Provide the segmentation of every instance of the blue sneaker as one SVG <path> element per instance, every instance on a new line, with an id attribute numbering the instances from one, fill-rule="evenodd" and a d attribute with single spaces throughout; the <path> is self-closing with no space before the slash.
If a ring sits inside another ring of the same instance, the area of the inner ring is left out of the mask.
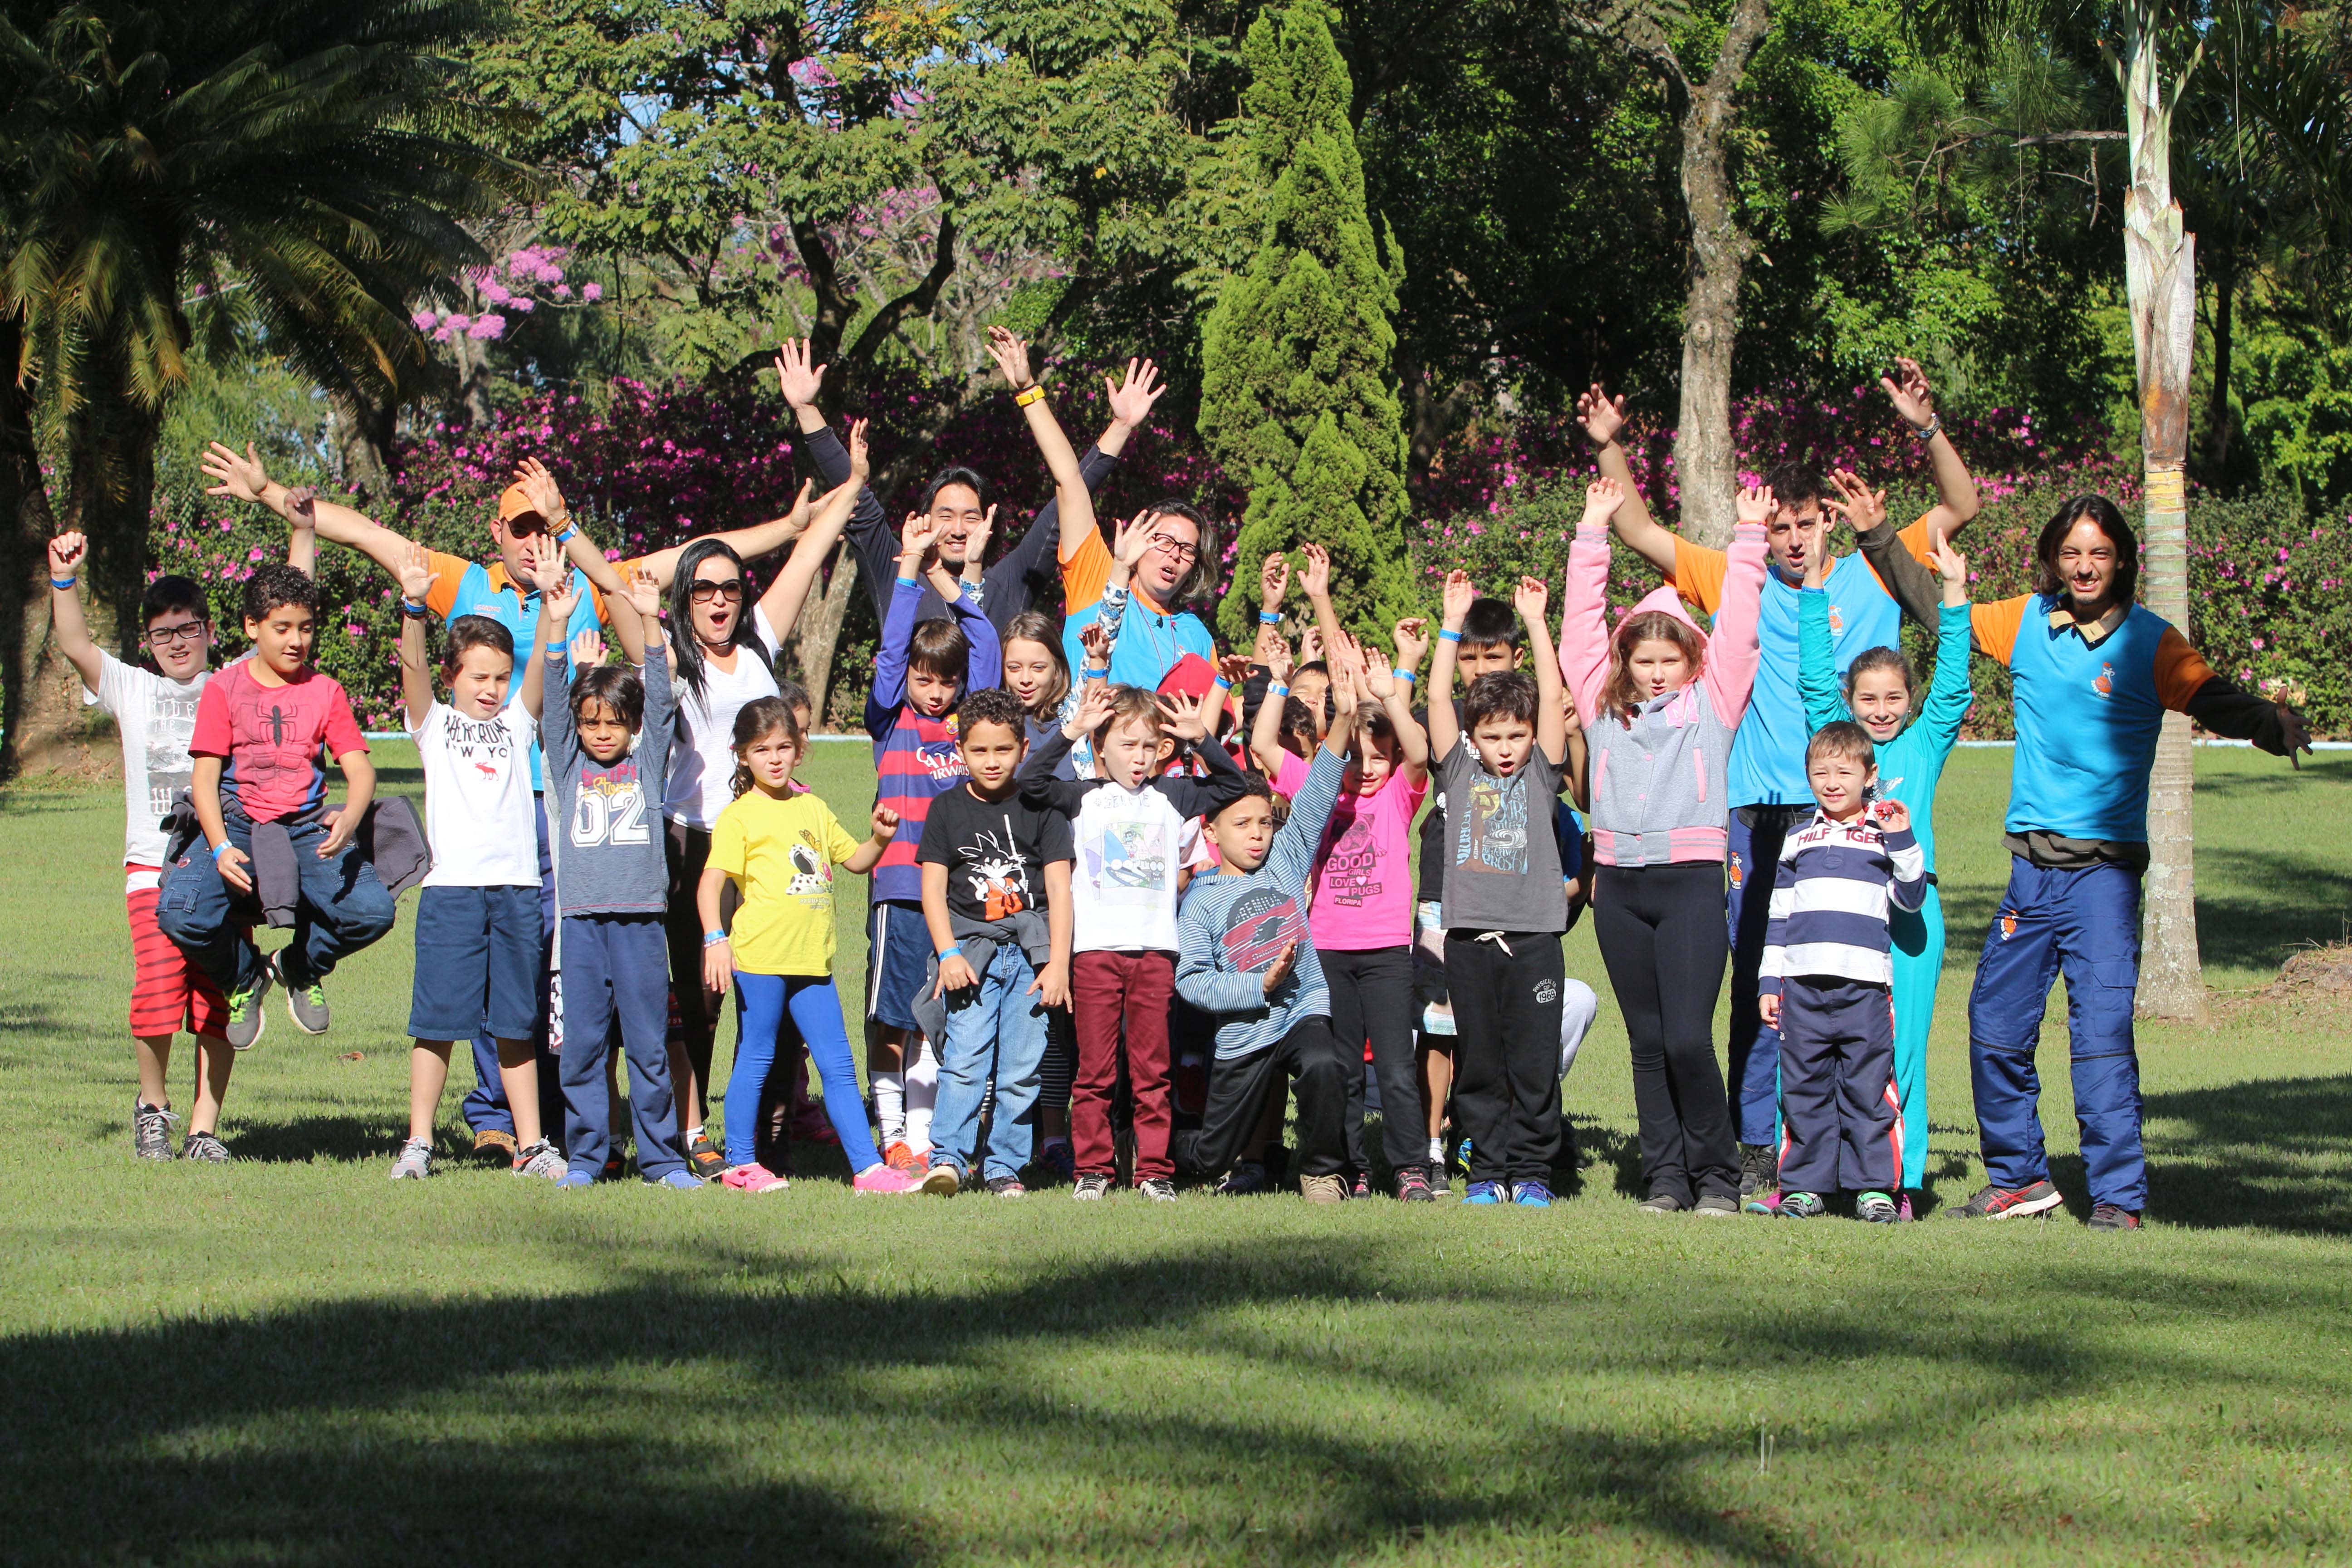
<path id="1" fill-rule="evenodd" d="M 553 1184 L 560 1188 L 588 1188 L 595 1184 L 596 1178 L 593 1173 L 576 1170 L 568 1170 Z"/>
<path id="2" fill-rule="evenodd" d="M 1076 1175 L 1073 1146 L 1066 1141 L 1046 1144 L 1038 1156 L 1037 1163 L 1050 1172 L 1056 1184 L 1076 1183 Z"/>
<path id="3" fill-rule="evenodd" d="M 643 1184 L 679 1191 L 698 1191 L 706 1184 L 688 1169 L 679 1168 L 672 1170 L 658 1177 L 646 1177 Z"/>
<path id="4" fill-rule="evenodd" d="M 1507 1201 L 1504 1183 L 1491 1181 L 1482 1181 L 1470 1183 L 1463 1200 L 1465 1204 L 1477 1205 L 1498 1205 Z"/>
<path id="5" fill-rule="evenodd" d="M 1551 1206 L 1553 1195 L 1548 1186 L 1540 1181 L 1527 1181 L 1515 1184 L 1512 1194 L 1512 1201 L 1516 1205 L 1546 1208 Z"/>

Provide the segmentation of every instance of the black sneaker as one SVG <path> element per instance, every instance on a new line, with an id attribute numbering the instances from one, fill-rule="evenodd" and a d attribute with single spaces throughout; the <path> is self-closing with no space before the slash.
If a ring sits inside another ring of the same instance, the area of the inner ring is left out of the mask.
<path id="1" fill-rule="evenodd" d="M 1111 1184 L 1111 1177 L 1099 1173 L 1085 1173 L 1077 1176 L 1074 1184 L 1073 1198 L 1077 1201 L 1102 1201 L 1107 1198 Z"/>
<path id="2" fill-rule="evenodd" d="M 1399 1201 L 1409 1203 L 1434 1203 L 1434 1195 L 1426 1173 L 1421 1167 L 1404 1167 L 1398 1173 L 1395 1194 Z"/>
<path id="3" fill-rule="evenodd" d="M 215 1133 L 199 1131 L 188 1133 L 180 1154 L 183 1159 L 208 1163 L 231 1163 L 234 1157 L 219 1138 Z"/>
<path id="4" fill-rule="evenodd" d="M 2085 1223 L 2086 1228 L 2103 1231 L 2137 1231 L 2142 1228 L 2142 1215 L 2140 1212 L 2128 1210 L 2109 1203 L 2096 1204 Z"/>
<path id="5" fill-rule="evenodd" d="M 1350 1189 L 1350 1197 L 1356 1199 L 1368 1199 L 1370 1195 L 1368 1174 L 1360 1171 L 1354 1175 Z"/>
<path id="6" fill-rule="evenodd" d="M 288 1015 L 298 1029 L 310 1036 L 322 1035 L 330 1027 L 331 1016 L 323 987 L 314 979 L 298 984 L 289 973 L 286 952 L 281 952 L 272 962 L 271 967 L 277 982 L 285 989 Z"/>
<path id="7" fill-rule="evenodd" d="M 176 1158 L 171 1143 L 171 1126 L 181 1119 L 168 1110 L 134 1100 L 134 1152 L 137 1158 L 147 1160 L 167 1162 Z"/>
<path id="8" fill-rule="evenodd" d="M 1991 1184 L 1980 1190 L 1965 1205 L 1952 1211 L 1954 1217 L 1998 1219 L 2040 1215 L 2061 1206 L 2063 1197 L 2046 1178 L 2017 1189 L 2006 1189 Z"/>
<path id="9" fill-rule="evenodd" d="M 1255 1161 L 1244 1161 L 1236 1163 L 1214 1190 L 1221 1195 L 1254 1195 L 1263 1194 L 1271 1189 L 1265 1166 Z"/>
<path id="10" fill-rule="evenodd" d="M 1773 1145 L 1741 1143 L 1739 1147 L 1740 1173 L 1738 1194 L 1743 1200 L 1758 1193 L 1769 1192 L 1778 1185 L 1777 1161 Z"/>
<path id="11" fill-rule="evenodd" d="M 1020 1198 L 1026 1195 L 1026 1187 L 1016 1176 L 998 1176 L 986 1179 L 985 1187 L 991 1195 L 1003 1198 Z"/>
<path id="12" fill-rule="evenodd" d="M 1167 1178 L 1146 1178 L 1136 1183 L 1136 1191 L 1145 1198 L 1158 1202 L 1177 1202 L 1178 1194 L 1172 1181 Z"/>

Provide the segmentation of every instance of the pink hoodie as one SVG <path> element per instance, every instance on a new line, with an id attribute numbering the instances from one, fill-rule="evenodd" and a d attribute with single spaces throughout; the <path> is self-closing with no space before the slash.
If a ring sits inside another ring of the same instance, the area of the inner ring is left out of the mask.
<path id="1" fill-rule="evenodd" d="M 1725 773 L 1731 741 L 1746 708 L 1758 663 L 1758 616 L 1766 568 L 1765 530 L 1753 523 L 1738 526 L 1728 557 L 1724 590 L 1700 676 L 1677 691 L 1637 708 L 1630 724 L 1600 711 L 1617 641 L 1606 624 L 1605 588 L 1610 559 L 1609 534 L 1604 528 L 1580 528 L 1570 554 L 1560 651 L 1563 679 L 1574 696 L 1591 752 L 1591 814 L 1595 858 L 1601 864 L 1631 868 L 1666 863 L 1725 860 L 1729 802 Z M 1691 619 L 1667 588 L 1640 605 Z"/>

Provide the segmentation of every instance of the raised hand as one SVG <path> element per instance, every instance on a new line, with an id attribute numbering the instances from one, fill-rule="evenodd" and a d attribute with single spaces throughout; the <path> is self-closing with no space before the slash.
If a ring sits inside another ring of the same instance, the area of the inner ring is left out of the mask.
<path id="1" fill-rule="evenodd" d="M 1879 526 L 1886 520 L 1885 491 L 1874 491 L 1857 476 L 1847 470 L 1838 468 L 1830 477 L 1835 494 L 1825 499 L 1825 505 L 1843 518 L 1860 533 Z"/>
<path id="2" fill-rule="evenodd" d="M 1217 669 L 1229 688 L 1238 688 L 1247 679 L 1251 661 L 1247 656 L 1227 652 L 1216 659 Z"/>
<path id="3" fill-rule="evenodd" d="M 632 608 L 645 620 L 653 621 L 660 615 L 663 599 L 662 590 L 657 575 L 640 563 L 633 568 L 625 587 L 625 595 Z"/>
<path id="4" fill-rule="evenodd" d="M 878 802 L 873 808 L 870 818 L 871 835 L 873 841 L 878 844 L 887 844 L 894 838 L 900 824 L 900 816 L 897 811 Z"/>
<path id="5" fill-rule="evenodd" d="M 1123 379 L 1115 384 L 1108 374 L 1104 377 L 1112 420 L 1129 428 L 1140 426 L 1165 389 L 1153 361 L 1130 359 Z"/>
<path id="6" fill-rule="evenodd" d="M 1094 733 L 1111 715 L 1112 700 L 1108 682 L 1093 681 L 1087 683 L 1081 692 L 1079 703 L 1063 727 L 1066 736 L 1074 742 Z"/>
<path id="7" fill-rule="evenodd" d="M 1540 623 L 1544 620 L 1549 603 L 1549 589 L 1543 579 L 1532 576 L 1522 576 L 1513 596 L 1513 607 L 1528 621 Z"/>
<path id="8" fill-rule="evenodd" d="M 1624 497 L 1623 488 L 1616 479 L 1604 476 L 1588 483 L 1585 507 L 1580 527 L 1605 526 L 1622 506 Z"/>
<path id="9" fill-rule="evenodd" d="M 1300 660 L 1301 664 L 1326 661 L 1327 650 L 1324 646 L 1320 626 L 1309 626 L 1303 632 L 1300 642 Z"/>
<path id="10" fill-rule="evenodd" d="M 825 365 L 812 365 L 812 345 L 808 340 L 787 339 L 782 342 L 774 362 L 780 383 L 780 388 L 789 405 L 797 408 L 814 406 L 821 389 Z"/>
<path id="11" fill-rule="evenodd" d="M 849 422 L 847 445 L 853 479 L 862 486 L 869 479 L 871 470 L 870 456 L 867 439 L 868 421 L 860 417 Z M 804 483 L 803 491 L 804 495 L 808 488 Z"/>
<path id="12" fill-rule="evenodd" d="M 992 504 L 986 508 L 979 523 L 968 529 L 964 546 L 966 562 L 975 563 L 984 563 L 986 548 L 993 532 L 993 526 L 997 508 Z"/>
<path id="13" fill-rule="evenodd" d="M 1264 630 L 1273 636 L 1262 642 L 1261 659 L 1267 667 L 1272 683 L 1288 687 L 1296 668 L 1289 646 L 1271 626 Z"/>
<path id="14" fill-rule="evenodd" d="M 1446 630 L 1459 631 L 1470 606 L 1476 597 L 1475 590 L 1468 573 L 1457 568 L 1448 573 L 1443 584 L 1442 596 L 1443 614 L 1442 626 Z"/>
<path id="15" fill-rule="evenodd" d="M 1079 633 L 1085 668 L 1107 669 L 1113 652 L 1113 645 L 1109 629 L 1098 622 L 1089 622 Z"/>
<path id="16" fill-rule="evenodd" d="M 407 541 L 398 551 L 396 557 L 396 575 L 403 596 L 411 604 L 425 604 L 430 589 L 439 574 L 431 568 L 429 553 L 421 544 Z"/>
<path id="17" fill-rule="evenodd" d="M 1028 343 L 1001 325 L 992 325 L 987 329 L 985 347 L 1013 391 L 1023 391 L 1035 384 L 1030 363 Z"/>
<path id="18" fill-rule="evenodd" d="M 1198 742 L 1208 734 L 1208 712 L 1204 698 L 1182 693 L 1170 693 L 1155 697 L 1156 703 L 1165 721 L 1168 733 L 1183 742 Z"/>
<path id="19" fill-rule="evenodd" d="M 902 531 L 901 561 L 911 560 L 919 563 L 927 558 L 943 531 L 942 527 L 935 522 L 929 513 L 909 513 Z"/>
<path id="20" fill-rule="evenodd" d="M 1598 447 L 1606 447 L 1613 442 L 1625 423 L 1625 399 L 1621 395 L 1612 400 L 1600 383 L 1594 383 L 1577 398 L 1576 408 L 1578 419 L 1591 440 Z"/>
<path id="21" fill-rule="evenodd" d="M 1889 798 L 1883 798 L 1873 802 L 1868 809 L 1871 820 L 1884 832 L 1907 831 L 1911 825 L 1908 809 L 1902 802 Z"/>
<path id="22" fill-rule="evenodd" d="M 1260 577 L 1261 603 L 1263 613 L 1275 613 L 1279 611 L 1286 597 L 1290 577 L 1290 564 L 1286 555 L 1278 552 L 1267 554 L 1262 564 Z"/>
<path id="23" fill-rule="evenodd" d="M 1774 494 L 1768 486 L 1740 488 L 1736 496 L 1736 521 L 1740 523 L 1752 523 L 1761 527 L 1769 519 L 1775 505 Z"/>
<path id="24" fill-rule="evenodd" d="M 563 569 L 560 548 L 553 546 L 551 539 L 542 534 L 531 542 L 536 547 L 533 572 L 534 580 L 541 584 L 539 591 L 542 613 L 559 627 L 566 625 L 581 602 L 572 574 Z"/>
<path id="25" fill-rule="evenodd" d="M 254 502 L 260 502 L 269 481 L 256 447 L 250 443 L 242 458 L 233 448 L 214 440 L 200 459 L 200 468 L 205 477 L 216 482 L 205 489 L 207 494 Z"/>
<path id="26" fill-rule="evenodd" d="M 75 576 L 77 568 L 87 556 L 88 543 L 85 534 L 75 531 L 68 531 L 53 537 L 47 544 L 47 559 L 53 580 Z"/>
<path id="27" fill-rule="evenodd" d="M 1952 549 L 1941 527 L 1931 531 L 1929 545 L 1930 560 L 1940 576 L 1944 591 L 1943 603 L 1949 606 L 1967 603 L 1967 557 Z"/>
<path id="28" fill-rule="evenodd" d="M 1122 523 L 1114 517 L 1113 561 L 1123 572 L 1130 574 L 1142 557 L 1151 547 L 1152 525 L 1158 514 L 1148 510 Z"/>
<path id="29" fill-rule="evenodd" d="M 1393 628 L 1395 649 L 1394 668 L 1410 672 L 1417 671 L 1427 652 L 1430 638 L 1429 625 L 1425 617 L 1413 616 L 1400 620 Z"/>
<path id="30" fill-rule="evenodd" d="M 1352 717 L 1360 707 L 1368 679 L 1363 652 L 1352 638 L 1343 634 L 1339 644 L 1326 654 L 1331 670 L 1330 697 L 1333 710 L 1332 732 L 1343 734 L 1352 728 Z"/>
<path id="31" fill-rule="evenodd" d="M 1300 546 L 1305 563 L 1301 578 L 1301 587 L 1311 602 L 1328 599 L 1331 562 L 1328 550 L 1318 543 L 1306 542 Z"/>
<path id="32" fill-rule="evenodd" d="M 1813 529 L 1804 541 L 1804 565 L 1802 585 L 1811 588 L 1821 588 L 1826 585 L 1828 569 L 1829 529 L 1825 523 Z"/>
<path id="33" fill-rule="evenodd" d="M 1881 384 L 1898 414 L 1916 429 L 1924 431 L 1936 423 L 1937 417 L 1931 387 L 1921 368 L 1914 359 L 1899 357 L 1895 361 L 1898 376 L 1882 376 Z"/>
<path id="34" fill-rule="evenodd" d="M 1380 656 L 1378 648 L 1353 642 L 1350 638 L 1349 658 L 1360 686 L 1362 697 L 1384 705 L 1395 693 L 1399 685 L 1391 665 Z"/>
<path id="35" fill-rule="evenodd" d="M 535 458 L 525 458 L 516 468 L 515 480 L 524 490 L 532 507 L 544 520 L 550 533 L 561 532 L 568 513 L 559 485 L 544 464 Z"/>
<path id="36" fill-rule="evenodd" d="M 573 637 L 568 646 L 568 657 L 575 673 L 602 666 L 605 660 L 605 646 L 598 629 L 591 626 Z"/>

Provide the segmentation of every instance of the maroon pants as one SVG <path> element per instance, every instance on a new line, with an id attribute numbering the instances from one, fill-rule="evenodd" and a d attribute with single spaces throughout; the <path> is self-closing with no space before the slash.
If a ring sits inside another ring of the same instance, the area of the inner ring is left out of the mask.
<path id="1" fill-rule="evenodd" d="M 1110 1175 L 1115 1169 L 1115 1149 L 1109 1125 L 1109 1109 L 1117 1080 L 1122 1034 L 1133 1110 L 1134 1179 L 1172 1178 L 1169 1023 L 1173 997 L 1174 957 L 1166 952 L 1096 951 L 1076 953 L 1072 963 L 1072 990 L 1079 1059 L 1070 1110 L 1074 1161 L 1078 1173 Z"/>

